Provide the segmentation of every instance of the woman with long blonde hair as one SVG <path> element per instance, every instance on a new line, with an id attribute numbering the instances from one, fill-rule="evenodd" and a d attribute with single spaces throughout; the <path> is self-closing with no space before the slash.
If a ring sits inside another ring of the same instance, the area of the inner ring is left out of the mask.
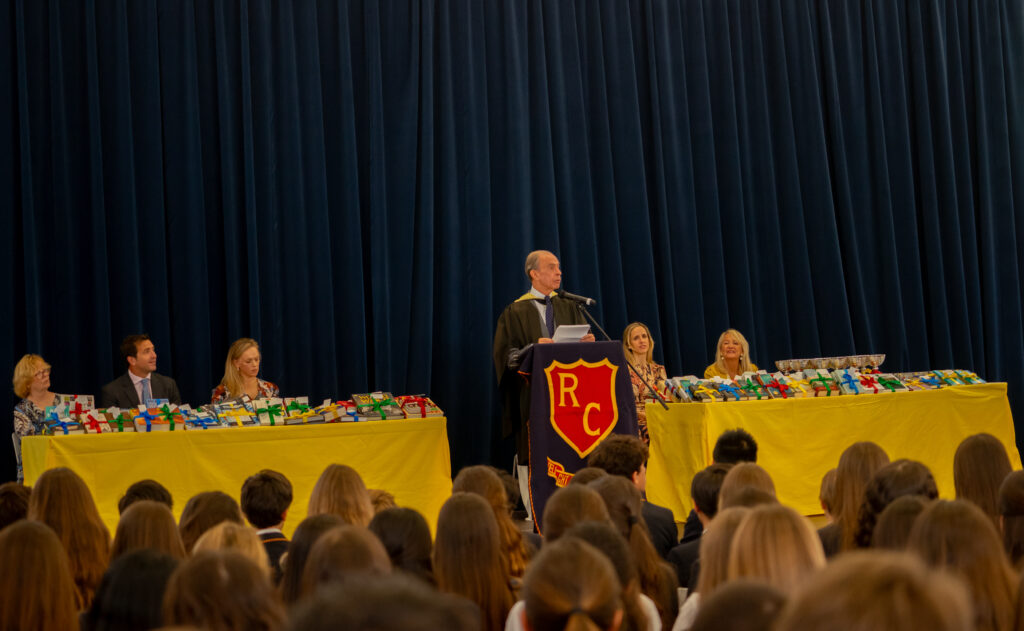
<path id="1" fill-rule="evenodd" d="M 339 516 L 347 523 L 367 527 L 374 515 L 370 495 L 360 475 L 350 466 L 339 464 L 331 464 L 323 472 L 315 485 L 310 497 L 307 512 L 308 517 L 327 513 Z"/>
<path id="2" fill-rule="evenodd" d="M 871 441 L 861 441 L 853 444 L 843 451 L 836 470 L 835 491 L 833 498 L 832 512 L 838 537 L 830 541 L 826 548 L 826 556 L 833 556 L 840 551 L 857 548 L 855 540 L 858 526 L 859 511 L 864 499 L 865 488 L 878 470 L 889 464 L 889 457 L 881 447 Z M 823 545 L 828 537 L 822 537 Z"/>
<path id="3" fill-rule="evenodd" d="M 519 578 L 523 576 L 531 554 L 529 547 L 520 530 L 512 520 L 508 508 L 508 498 L 503 484 L 497 474 L 487 466 L 476 465 L 463 468 L 458 474 L 453 482 L 452 492 L 467 492 L 479 495 L 487 501 L 493 510 L 499 529 L 501 539 L 503 558 L 507 565 L 506 571 L 509 576 Z"/>
<path id="4" fill-rule="evenodd" d="M 213 390 L 211 402 L 216 403 L 228 399 L 235 399 L 247 394 L 251 399 L 275 397 L 280 393 L 277 384 L 258 378 L 261 359 L 259 344 L 253 338 L 240 338 L 231 345 L 225 363 L 225 372 L 220 384 Z"/>
<path id="5" fill-rule="evenodd" d="M 759 369 L 750 359 L 749 343 L 743 335 L 736 329 L 728 329 L 721 334 L 716 345 L 715 361 L 707 367 L 703 377 L 709 379 L 716 376 L 732 380 L 746 372 L 755 372 Z"/>
<path id="6" fill-rule="evenodd" d="M 728 579 L 749 578 L 762 580 L 790 594 L 799 587 L 817 570 L 825 566 L 825 558 L 821 542 L 810 521 L 791 508 L 777 503 L 754 507 L 741 522 L 734 535 L 731 545 L 728 564 Z"/>
<path id="7" fill-rule="evenodd" d="M 637 415 L 639 436 L 646 444 L 650 443 L 646 421 L 646 402 L 657 398 L 650 388 L 657 388 L 667 377 L 665 366 L 655 363 L 653 359 L 654 341 L 647 326 L 640 322 L 634 322 L 626 326 L 622 336 L 623 349 L 626 360 L 636 369 L 637 373 L 629 372 Z M 642 375 L 643 381 L 637 374 Z"/>

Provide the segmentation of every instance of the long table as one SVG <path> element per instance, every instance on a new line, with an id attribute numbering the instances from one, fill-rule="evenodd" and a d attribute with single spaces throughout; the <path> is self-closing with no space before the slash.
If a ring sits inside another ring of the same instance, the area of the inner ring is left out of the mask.
<path id="1" fill-rule="evenodd" d="M 880 445 L 893 461 L 901 457 L 919 461 L 930 467 L 942 497 L 954 498 L 953 460 L 958 444 L 969 435 L 986 432 L 998 438 L 1006 447 L 1013 469 L 1021 468 L 1005 383 L 991 383 L 926 391 L 780 400 L 670 404 L 668 411 L 655 404 L 646 406 L 651 445 L 647 476 L 647 490 L 650 501 L 671 508 L 677 521 L 684 521 L 691 508 L 690 484 L 694 475 L 711 462 L 711 453 L 717 437 L 727 429 L 742 428 L 750 432 L 758 443 L 758 462 L 773 478 L 779 500 L 806 515 L 822 514 L 818 498 L 822 476 L 837 465 L 842 451 L 856 441 L 872 441 Z"/>
<path id="2" fill-rule="evenodd" d="M 45 469 L 67 466 L 83 477 L 94 497 L 103 520 L 114 534 L 118 519 L 117 502 L 131 483 L 148 478 L 159 481 L 172 493 L 176 519 L 189 498 L 202 491 L 221 490 L 238 500 L 244 479 L 263 468 L 282 472 L 293 483 L 293 502 L 286 519 L 285 531 L 289 536 L 306 515 L 309 496 L 323 469 L 331 463 L 347 464 L 358 471 L 368 488 L 384 489 L 394 494 L 397 504 L 419 510 L 433 529 L 441 506 L 451 493 L 451 467 L 445 418 L 416 419 L 298 426 L 231 428 L 166 432 L 26 437 L 21 443 L 26 483 L 32 486 Z"/>

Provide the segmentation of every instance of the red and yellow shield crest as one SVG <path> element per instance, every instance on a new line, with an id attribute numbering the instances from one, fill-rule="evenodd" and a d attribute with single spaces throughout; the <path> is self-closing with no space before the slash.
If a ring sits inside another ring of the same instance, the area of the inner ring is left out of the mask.
<path id="1" fill-rule="evenodd" d="M 581 359 L 570 364 L 554 361 L 544 370 L 547 380 L 551 411 L 550 417 L 554 429 L 581 458 L 585 458 L 614 428 L 619 417 L 615 392 L 615 380 L 618 368 L 607 359 L 597 362 L 587 362 Z"/>

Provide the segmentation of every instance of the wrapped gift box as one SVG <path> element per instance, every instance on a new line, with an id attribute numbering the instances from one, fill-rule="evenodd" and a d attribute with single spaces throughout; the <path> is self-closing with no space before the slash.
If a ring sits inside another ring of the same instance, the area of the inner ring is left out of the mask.
<path id="1" fill-rule="evenodd" d="M 691 402 L 692 398 L 690 391 L 691 386 L 698 381 L 695 376 L 684 376 L 671 378 L 666 380 L 666 384 L 670 398 L 678 402 Z"/>
<path id="2" fill-rule="evenodd" d="M 284 419 L 286 412 L 282 398 L 272 397 L 273 398 L 259 399 L 253 403 L 255 412 L 260 425 L 265 426 L 273 426 L 284 425 Z"/>
<path id="3" fill-rule="evenodd" d="M 193 410 L 189 405 L 183 405 L 178 408 L 183 418 L 183 429 L 188 430 L 202 430 L 221 427 L 221 423 L 210 410 L 203 408 Z"/>
<path id="4" fill-rule="evenodd" d="M 794 383 L 794 379 L 784 374 L 780 371 L 771 374 L 772 379 L 780 385 L 780 393 L 786 395 L 782 398 L 803 398 L 807 396 L 807 391 L 804 385 L 797 387 Z M 799 378 L 795 381 L 801 381 Z"/>
<path id="5" fill-rule="evenodd" d="M 723 402 L 746 400 L 746 396 L 742 389 L 733 381 L 716 376 L 712 378 L 716 388 L 721 395 Z"/>
<path id="6" fill-rule="evenodd" d="M 81 421 L 86 433 L 94 434 L 103 433 L 111 433 L 111 428 L 108 419 L 109 414 L 104 410 L 94 410 L 85 414 Z"/>
<path id="7" fill-rule="evenodd" d="M 86 433 L 81 424 L 73 420 L 68 414 L 68 404 L 60 404 L 53 406 L 46 407 L 44 420 L 45 430 L 48 435 L 60 436 L 61 435 L 82 434 Z"/>
<path id="8" fill-rule="evenodd" d="M 929 372 L 909 372 L 905 373 L 897 373 L 896 377 L 911 391 L 937 389 L 943 386 L 941 381 Z"/>
<path id="9" fill-rule="evenodd" d="M 323 403 L 315 408 L 316 414 L 322 417 L 324 423 L 336 423 L 346 421 L 346 412 L 345 408 L 340 406 L 329 399 L 325 399 Z"/>
<path id="10" fill-rule="evenodd" d="M 754 374 L 757 381 L 764 389 L 772 399 L 777 398 L 785 399 L 790 398 L 790 387 L 783 376 L 783 381 L 780 381 L 773 375 L 764 370 L 759 370 Z"/>
<path id="11" fill-rule="evenodd" d="M 357 407 L 354 401 L 350 400 L 340 400 L 335 403 L 337 409 L 341 415 L 339 422 L 354 422 L 366 419 L 359 419 L 358 414 Z"/>
<path id="12" fill-rule="evenodd" d="M 958 375 L 952 370 L 935 370 L 930 373 L 941 382 L 945 386 L 965 385 Z"/>
<path id="13" fill-rule="evenodd" d="M 953 372 L 958 376 L 963 383 L 968 384 L 982 384 L 987 382 L 979 376 L 976 373 L 964 370 L 954 370 Z"/>
<path id="14" fill-rule="evenodd" d="M 366 420 L 381 420 L 404 419 L 405 415 L 402 409 L 389 392 L 378 391 L 369 393 L 353 394 L 352 399 L 357 409 L 357 415 Z"/>
<path id="15" fill-rule="evenodd" d="M 438 417 L 443 416 L 442 410 L 425 394 L 418 395 L 405 395 L 397 398 L 397 403 L 401 408 L 406 418 L 415 418 Z"/>
<path id="16" fill-rule="evenodd" d="M 234 428 L 249 427 L 256 426 L 260 424 L 255 412 L 249 409 L 245 406 L 244 401 L 236 399 L 236 400 L 222 402 L 214 405 L 213 410 L 218 420 L 222 426 Z"/>
<path id="17" fill-rule="evenodd" d="M 149 408 L 140 405 L 132 419 L 137 432 L 148 432 L 171 431 L 171 417 L 162 415 L 162 410 L 158 408 Z"/>
<path id="18" fill-rule="evenodd" d="M 118 408 L 107 408 L 107 412 L 110 416 L 108 422 L 112 433 L 135 432 L 135 427 L 131 412 L 133 410 L 122 410 Z"/>
<path id="19" fill-rule="evenodd" d="M 904 392 L 908 391 L 907 386 L 902 383 L 893 373 L 878 373 L 873 375 L 877 379 L 879 386 L 879 392 Z"/>
<path id="20" fill-rule="evenodd" d="M 855 395 L 866 393 L 861 384 L 861 375 L 854 369 L 845 368 L 836 370 L 830 374 L 839 386 L 840 390 L 843 395 Z"/>
<path id="21" fill-rule="evenodd" d="M 325 419 L 308 405 L 308 397 L 303 397 L 285 398 L 284 403 L 285 411 L 284 424 L 289 425 L 323 423 Z"/>
<path id="22" fill-rule="evenodd" d="M 890 392 L 878 381 L 878 372 L 873 373 L 859 374 L 859 380 L 863 393 L 868 394 L 878 394 Z"/>
<path id="23" fill-rule="evenodd" d="M 737 377 L 736 382 L 746 395 L 748 400 L 761 400 L 770 399 L 771 397 L 767 390 L 760 382 L 755 372 L 747 372 Z"/>
<path id="24" fill-rule="evenodd" d="M 691 396 L 695 402 L 707 403 L 722 402 L 724 397 L 719 391 L 715 382 L 709 379 L 702 379 L 691 387 Z"/>
<path id="25" fill-rule="evenodd" d="M 826 369 L 805 369 L 804 374 L 808 381 L 816 397 L 838 395 L 840 391 L 837 383 L 830 375 Z"/>

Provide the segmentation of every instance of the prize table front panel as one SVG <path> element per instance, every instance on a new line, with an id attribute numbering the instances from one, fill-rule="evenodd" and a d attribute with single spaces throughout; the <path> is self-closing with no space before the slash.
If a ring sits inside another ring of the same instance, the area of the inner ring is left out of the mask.
<path id="1" fill-rule="evenodd" d="M 758 463 L 772 475 L 779 501 L 808 516 L 823 513 L 818 499 L 821 479 L 828 470 L 837 466 L 842 451 L 856 441 L 871 441 L 880 445 L 892 460 L 904 458 L 920 461 L 931 469 L 942 498 L 954 498 L 953 457 L 960 442 L 969 435 L 985 432 L 994 435 L 1005 445 L 1014 470 L 1022 468 L 1004 382 L 917 391 L 865 395 L 755 401 L 670 404 L 667 411 L 657 404 L 646 405 L 651 445 L 646 487 L 650 501 L 671 508 L 677 521 L 684 521 L 691 509 L 690 484 L 695 473 L 710 464 L 715 439 L 727 429 L 742 428 L 750 432 L 758 443 Z"/>
<path id="2" fill-rule="evenodd" d="M 104 522 L 114 535 L 118 519 L 117 502 L 131 483 L 147 478 L 157 480 L 172 492 L 176 519 L 190 496 L 203 491 L 220 490 L 238 499 L 244 479 L 263 468 L 281 471 L 293 484 L 293 500 L 284 528 L 288 537 L 305 517 L 310 494 L 323 469 L 331 463 L 346 464 L 359 472 L 368 488 L 384 489 L 394 494 L 397 504 L 420 511 L 433 529 L 441 506 L 451 493 L 451 468 L 445 417 L 418 419 L 269 427 L 227 428 L 166 432 L 26 437 L 22 443 L 25 483 L 31 486 L 45 469 L 68 466 L 82 477 L 91 490 Z"/>

